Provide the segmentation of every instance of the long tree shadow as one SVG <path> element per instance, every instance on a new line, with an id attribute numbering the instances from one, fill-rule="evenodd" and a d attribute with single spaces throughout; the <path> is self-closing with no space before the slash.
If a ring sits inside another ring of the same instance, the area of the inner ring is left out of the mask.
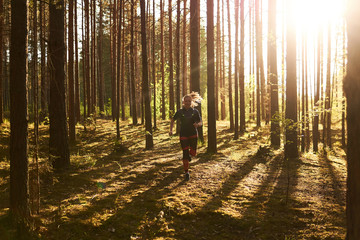
<path id="1" fill-rule="evenodd" d="M 340 226 L 346 228 L 344 221 L 345 217 L 346 197 L 346 185 L 345 187 L 346 179 L 346 172 L 344 169 L 343 178 L 339 173 L 341 170 L 339 164 L 337 168 L 333 165 L 337 162 L 330 160 L 328 156 L 323 154 L 319 156 L 320 171 L 323 178 L 321 182 L 319 187 L 321 196 L 322 196 L 323 207 L 329 207 L 329 210 L 327 212 L 327 217 L 328 225 L 330 224 L 329 228 Z M 346 170 L 345 166 L 342 167 Z"/>
<path id="2" fill-rule="evenodd" d="M 242 239 L 247 233 L 251 225 L 251 223 L 223 213 L 219 210 L 232 192 L 238 187 L 239 183 L 251 173 L 256 165 L 264 162 L 264 159 L 253 156 L 247 159 L 244 163 L 237 165 L 233 173 L 227 177 L 227 179 L 223 182 L 222 187 L 215 192 L 212 193 L 213 197 L 207 201 L 205 205 L 193 212 L 188 213 L 184 215 L 179 215 L 178 217 L 171 226 L 175 229 L 177 239 Z M 208 231 L 204 232 L 198 231 L 195 229 L 203 229 L 207 226 Z"/>
<path id="3" fill-rule="evenodd" d="M 341 189 L 344 189 L 343 183 L 345 182 L 344 177 L 341 179 L 342 178 L 338 172 L 338 170 L 334 167 L 333 162 L 327 155 L 323 154 L 319 156 L 320 171 L 324 174 L 321 175 L 323 175 L 330 178 L 330 182 L 326 182 L 324 187 L 326 191 L 330 193 L 327 197 L 331 202 L 340 205 L 340 206 L 344 206 L 345 199 L 345 195 L 343 190 Z"/>
<path id="4" fill-rule="evenodd" d="M 117 230 L 115 235 L 122 239 L 122 237 L 129 237 L 129 234 L 135 232 L 148 213 L 146 212 L 151 212 L 152 214 L 162 208 L 161 199 L 182 184 L 184 182 L 181 181 L 174 185 L 173 183 L 181 176 L 181 166 L 175 167 L 175 160 L 168 160 L 160 163 L 154 163 L 154 167 L 142 173 L 138 173 L 127 179 L 130 183 L 125 187 L 121 188 L 115 192 L 113 192 L 98 200 L 92 201 L 90 206 L 80 211 L 76 214 L 69 216 L 69 221 L 61 221 L 61 213 L 58 218 L 54 223 L 63 227 L 68 230 L 60 232 L 71 232 L 71 228 L 76 226 L 86 232 L 96 232 L 100 230 L 92 223 L 84 224 L 85 219 L 91 219 L 97 213 L 103 213 L 110 209 L 114 209 L 119 202 L 121 207 L 117 213 L 101 224 L 101 232 L 106 236 L 115 234 L 107 231 L 106 227 L 112 228 L 110 223 L 117 222 L 123 222 L 127 227 Z M 214 164 L 208 162 L 210 156 L 204 156 L 192 164 L 193 167 L 203 163 Z M 151 231 L 142 234 L 151 234 L 151 232 L 159 232 L 151 227 Z M 122 199 L 122 196 L 134 196 L 130 199 Z M 127 216 L 131 219 L 131 224 L 127 226 Z M 126 178 L 114 179 L 113 182 L 122 181 Z M 52 225 L 48 229 L 56 228 L 58 226 Z M 98 171 L 94 170 L 94 174 L 101 175 Z M 139 160 L 138 165 L 145 164 Z M 136 212 L 136 217 L 134 217 L 132 212 Z M 102 167 L 102 174 L 106 173 Z M 142 205 L 141 212 L 137 213 Z M 166 176 L 162 176 L 159 172 L 163 173 Z M 160 171 L 165 168 L 168 171 Z M 110 166 L 107 170 L 111 170 Z M 71 204 L 70 200 L 67 204 Z M 89 175 L 89 173 L 82 173 Z M 109 181 L 107 184 L 111 184 Z"/>
<path id="5" fill-rule="evenodd" d="M 300 216 L 301 212 L 296 209 L 301 206 L 301 203 L 295 199 L 294 194 L 295 193 L 298 180 L 298 173 L 301 163 L 299 159 L 284 160 L 282 156 L 278 154 L 270 163 L 266 178 L 251 199 L 245 204 L 246 209 L 243 214 L 242 218 L 245 222 L 250 220 L 254 225 L 252 227 L 253 231 L 249 232 L 248 238 L 265 239 L 283 239 L 290 236 L 295 236 L 293 232 L 306 227 Z"/>
<path id="6" fill-rule="evenodd" d="M 98 201 L 93 202 L 89 208 L 84 212 L 72 215 L 69 220 L 62 223 L 56 221 L 53 225 L 49 226 L 49 233 L 53 228 L 54 230 L 58 227 L 57 225 L 61 224 L 63 229 L 60 231 L 68 237 L 71 237 L 71 229 L 75 227 L 79 233 L 79 228 L 83 230 L 84 233 L 91 233 L 96 234 L 88 239 L 108 239 L 112 237 L 116 237 L 120 239 L 129 239 L 131 234 L 135 233 L 140 223 L 148 212 L 159 212 L 162 207 L 158 202 L 164 194 L 168 193 L 172 189 L 167 187 L 179 179 L 179 171 L 182 171 L 180 166 L 169 174 L 165 176 L 154 184 L 150 183 L 149 187 L 147 183 L 152 179 L 157 179 L 156 170 L 148 172 L 138 178 L 144 178 L 142 184 L 147 186 L 145 189 L 136 187 L 137 183 L 135 182 L 123 189 L 115 192 Z M 93 214 L 106 212 L 107 210 L 115 212 L 109 214 L 110 217 L 100 222 L 98 227 L 90 222 L 85 223 L 80 219 L 92 217 Z M 131 199 L 122 199 L 122 196 L 128 195 L 130 191 L 136 192 Z M 184 182 L 179 181 L 178 185 Z M 117 231 L 112 231 L 111 229 L 115 229 Z"/>

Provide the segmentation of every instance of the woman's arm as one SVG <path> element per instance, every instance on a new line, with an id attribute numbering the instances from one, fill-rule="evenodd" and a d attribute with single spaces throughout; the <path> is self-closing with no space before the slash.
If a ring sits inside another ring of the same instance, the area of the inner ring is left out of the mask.
<path id="1" fill-rule="evenodd" d="M 201 120 L 198 122 L 196 122 L 192 125 L 196 128 L 197 128 L 201 126 L 202 126 L 202 121 Z"/>

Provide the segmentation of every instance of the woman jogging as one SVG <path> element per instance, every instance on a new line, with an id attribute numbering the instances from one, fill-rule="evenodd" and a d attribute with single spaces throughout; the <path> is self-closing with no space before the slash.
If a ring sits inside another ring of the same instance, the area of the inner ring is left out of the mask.
<path id="1" fill-rule="evenodd" d="M 180 119 L 180 143 L 183 150 L 183 163 L 185 174 L 185 179 L 187 182 L 190 178 L 189 169 L 189 163 L 191 160 L 191 156 L 196 156 L 197 139 L 198 135 L 197 128 L 202 126 L 202 122 L 200 114 L 198 110 L 194 108 L 202 100 L 198 93 L 193 92 L 184 96 L 182 100 L 183 107 L 177 111 L 171 119 L 169 136 L 170 135 L 171 137 L 174 124 L 174 121 Z"/>

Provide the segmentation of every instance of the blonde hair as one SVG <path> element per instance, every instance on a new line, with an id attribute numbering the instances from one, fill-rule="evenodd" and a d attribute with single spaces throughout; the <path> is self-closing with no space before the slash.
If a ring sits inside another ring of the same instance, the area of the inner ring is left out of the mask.
<path id="1" fill-rule="evenodd" d="M 185 98 L 190 97 L 192 101 L 191 103 L 191 107 L 195 107 L 199 105 L 203 99 L 202 98 L 199 94 L 198 92 L 194 92 L 194 91 L 190 93 L 185 95 L 182 99 L 182 102 L 184 102 Z"/>

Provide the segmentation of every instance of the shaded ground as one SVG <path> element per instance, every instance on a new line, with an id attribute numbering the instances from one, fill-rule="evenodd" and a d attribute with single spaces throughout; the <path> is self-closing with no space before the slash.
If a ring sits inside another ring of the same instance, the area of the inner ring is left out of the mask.
<path id="1" fill-rule="evenodd" d="M 177 137 L 170 138 L 167 134 L 168 122 L 160 122 L 158 131 L 154 133 L 155 149 L 150 151 L 144 151 L 144 131 L 142 126 L 122 125 L 121 130 L 122 142 L 129 151 L 124 151 L 116 141 L 115 123 L 107 120 L 97 120 L 96 126 L 86 132 L 78 125 L 78 141 L 71 149 L 71 157 L 72 167 L 66 173 L 53 173 L 47 159 L 47 148 L 48 138 L 46 125 L 41 127 L 41 213 L 35 216 L 34 231 L 40 239 L 236 239 L 345 239 L 345 190 L 346 168 L 344 152 L 335 146 L 333 152 L 319 156 L 309 153 L 302 155 L 298 160 L 284 161 L 281 150 L 268 149 L 269 134 L 267 129 L 251 129 L 238 140 L 233 140 L 225 122 L 218 122 L 218 141 L 219 153 L 212 155 L 206 153 L 206 146 L 200 146 L 198 157 L 191 162 L 191 179 L 188 183 L 183 180 L 183 172 L 181 160 L 182 154 Z M 3 125 L 1 130 L 0 149 L 0 239 L 14 239 L 14 231 L 7 223 L 9 191 L 9 159 L 7 149 L 9 129 L 7 125 Z"/>

